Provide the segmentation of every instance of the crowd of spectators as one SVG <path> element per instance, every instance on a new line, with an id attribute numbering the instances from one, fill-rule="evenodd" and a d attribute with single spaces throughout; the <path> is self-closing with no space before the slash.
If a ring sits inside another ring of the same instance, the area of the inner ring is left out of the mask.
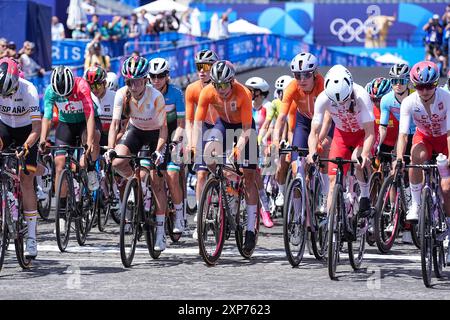
<path id="1" fill-rule="evenodd" d="M 0 38 L 0 58 L 7 57 L 14 59 L 18 62 L 24 77 L 28 79 L 36 75 L 43 76 L 46 71 L 34 60 L 33 56 L 35 49 L 35 44 L 29 41 L 25 41 L 22 48 L 17 51 L 17 47 L 15 43 L 4 38 Z"/>
<path id="2" fill-rule="evenodd" d="M 430 20 L 423 26 L 423 30 L 424 30 L 426 34 L 424 39 L 425 49 L 426 51 L 424 59 L 434 61 L 438 63 L 442 63 L 442 67 L 441 70 L 442 74 L 446 74 L 448 67 L 448 62 L 450 34 L 450 4 L 446 6 L 446 10 L 444 14 L 440 17 L 438 14 L 434 14 Z"/>

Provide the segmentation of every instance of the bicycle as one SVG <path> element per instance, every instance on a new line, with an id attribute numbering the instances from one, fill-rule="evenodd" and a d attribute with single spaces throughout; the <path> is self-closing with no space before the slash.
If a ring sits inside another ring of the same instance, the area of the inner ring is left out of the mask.
<path id="1" fill-rule="evenodd" d="M 55 171 L 52 153 L 48 153 L 43 155 L 41 154 L 38 155 L 38 162 L 42 164 L 47 169 L 48 174 L 42 176 L 42 183 L 41 187 L 43 191 L 46 195 L 45 199 L 38 199 L 38 205 L 37 209 L 40 216 L 44 221 L 48 221 L 51 209 L 51 204 L 54 191 L 54 186 L 53 188 L 54 183 Z M 35 190 L 37 187 L 36 176 L 35 178 Z"/>
<path id="2" fill-rule="evenodd" d="M 441 178 L 436 164 L 427 164 L 420 165 L 408 165 L 408 167 L 421 169 L 424 173 L 424 184 L 421 195 L 421 208 L 419 216 L 419 230 L 421 250 L 421 265 L 423 282 L 427 288 L 431 287 L 431 279 L 432 269 L 434 269 L 435 276 L 440 279 L 443 275 L 443 269 L 446 263 L 446 254 L 443 243 L 446 237 L 449 233 L 449 229 L 446 222 L 446 215 L 443 206 L 444 199 L 441 188 Z"/>
<path id="3" fill-rule="evenodd" d="M 50 150 L 64 150 L 67 154 L 64 167 L 57 182 L 55 195 L 56 201 L 56 213 L 55 222 L 56 236 L 58 247 L 61 252 L 65 252 L 69 241 L 72 221 L 75 221 L 75 230 L 77 242 L 80 246 L 84 245 L 89 231 L 91 230 L 95 214 L 95 209 L 94 198 L 88 188 L 88 179 L 86 169 L 81 168 L 79 161 L 81 154 L 85 147 L 75 147 L 64 145 L 61 146 L 49 147 Z M 66 203 L 61 206 L 61 194 L 63 187 L 66 189 Z"/>
<path id="4" fill-rule="evenodd" d="M 244 236 L 247 230 L 247 214 L 244 193 L 243 173 L 239 170 L 239 166 L 236 162 L 232 164 L 216 164 L 214 170 L 209 168 L 211 174 L 206 183 L 201 196 L 198 213 L 197 225 L 200 254 L 203 259 L 208 266 L 214 265 L 220 257 L 225 240 L 228 239 L 233 230 L 235 233 L 235 239 L 240 255 L 246 259 L 250 259 L 254 252 L 254 249 L 249 252 L 244 251 L 244 245 L 245 241 Z M 255 223 L 255 248 L 258 239 L 260 219 L 260 202 L 257 200 L 257 207 Z M 218 156 L 223 158 L 227 155 L 222 155 Z M 218 157 L 213 154 L 213 158 Z M 232 203 L 234 208 L 231 208 Z"/>
<path id="5" fill-rule="evenodd" d="M 318 159 L 319 162 L 331 162 L 337 165 L 336 181 L 333 192 L 333 196 L 328 217 L 328 244 L 327 248 L 328 258 L 328 271 L 330 279 L 336 280 L 336 269 L 339 262 L 341 246 L 345 240 L 348 245 L 348 253 L 351 266 L 355 270 L 359 270 L 363 260 L 365 250 L 366 234 L 368 227 L 368 218 L 362 218 L 358 215 L 359 207 L 359 203 L 358 196 L 360 191 L 359 186 L 354 175 L 356 161 L 352 160 L 345 160 L 341 158 L 333 159 Z M 347 178 L 347 185 L 345 182 L 343 165 L 350 164 L 350 169 Z M 364 171 L 364 180 L 368 180 L 366 168 Z M 353 242 L 358 244 L 354 247 Z"/>
<path id="6" fill-rule="evenodd" d="M 315 166 L 311 166 L 306 175 L 305 173 L 306 157 L 309 149 L 292 146 L 293 147 L 280 149 L 280 154 L 287 154 L 291 152 L 298 152 L 297 165 L 297 174 L 292 180 L 287 188 L 283 215 L 284 219 L 283 228 L 283 235 L 286 254 L 291 266 L 296 267 L 301 263 L 304 253 L 308 232 L 309 230 L 311 246 L 314 256 L 319 260 L 323 260 L 326 252 L 327 228 L 327 217 L 323 215 L 319 214 L 320 198 L 322 182 L 319 170 Z"/>
<path id="7" fill-rule="evenodd" d="M 161 251 L 154 250 L 156 235 L 156 211 L 155 204 L 151 201 L 150 211 L 144 210 L 144 199 L 142 185 L 146 186 L 148 195 L 152 196 L 152 191 L 149 182 L 149 174 L 147 171 L 142 182 L 140 176 L 141 167 L 140 160 L 150 161 L 151 165 L 155 165 L 153 158 L 136 155 L 119 155 L 114 151 L 110 152 L 110 160 L 116 159 L 129 159 L 134 172 L 133 177 L 128 181 L 123 195 L 121 209 L 119 246 L 122 264 L 127 268 L 131 267 L 132 262 L 134 258 L 137 242 L 144 233 L 147 246 L 150 256 L 154 259 L 159 258 Z M 158 176 L 162 177 L 162 174 L 158 171 Z M 149 151 L 144 149 L 139 152 L 144 152 Z"/>
<path id="8" fill-rule="evenodd" d="M 374 233 L 377 246 L 380 253 L 388 253 L 391 249 L 400 230 L 405 230 L 405 220 L 409 205 L 410 195 L 406 194 L 406 189 L 405 174 L 401 168 L 402 163 L 398 162 L 393 174 L 390 174 L 384 181 L 382 186 L 375 206 L 374 225 Z M 411 233 L 414 244 L 420 249 L 417 226 L 412 224 L 411 227 Z M 396 155 L 388 154 L 384 154 L 393 158 Z M 406 168 L 411 167 L 407 165 Z"/>
<path id="9" fill-rule="evenodd" d="M 10 240 L 14 240 L 15 251 L 18 262 L 22 269 L 30 269 L 32 265 L 32 259 L 24 256 L 24 242 L 28 235 L 28 226 L 23 213 L 23 195 L 20 186 L 20 170 L 26 175 L 29 174 L 23 158 L 17 160 L 16 151 L 20 153 L 20 148 L 16 149 L 9 147 L 6 152 L 0 151 L 0 194 L 1 198 L 0 205 L 1 214 L 0 227 L 0 270 L 2 268 L 7 248 L 9 246 Z M 12 211 L 10 210 L 15 207 Z"/>

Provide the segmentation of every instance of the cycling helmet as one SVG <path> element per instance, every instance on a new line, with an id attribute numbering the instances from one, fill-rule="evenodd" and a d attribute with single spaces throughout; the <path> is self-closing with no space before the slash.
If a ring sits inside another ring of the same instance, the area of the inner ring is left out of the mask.
<path id="1" fill-rule="evenodd" d="M 150 61 L 150 68 L 149 73 L 154 74 L 160 74 L 165 72 L 169 72 L 169 65 L 168 61 L 162 58 L 155 58 L 151 60 Z"/>
<path id="2" fill-rule="evenodd" d="M 282 75 L 284 76 L 280 76 L 275 82 L 275 89 L 278 90 L 284 90 L 293 79 L 291 76 L 287 75 Z"/>
<path id="3" fill-rule="evenodd" d="M 195 56 L 195 63 L 207 63 L 212 64 L 218 60 L 219 60 L 218 56 L 213 51 L 206 49 L 198 52 Z"/>
<path id="4" fill-rule="evenodd" d="M 234 79 L 235 75 L 235 71 L 234 67 L 231 62 L 230 62 L 226 60 L 219 60 L 213 64 L 210 74 L 211 74 L 211 80 L 215 83 L 225 83 L 230 82 Z"/>
<path id="5" fill-rule="evenodd" d="M 93 66 L 91 67 L 85 71 L 84 77 L 86 81 L 90 84 L 99 83 L 103 82 L 106 79 L 107 75 L 106 71 L 103 68 L 99 66 Z"/>
<path id="6" fill-rule="evenodd" d="M 269 84 L 263 79 L 259 77 L 251 77 L 245 82 L 245 86 L 253 90 L 257 89 L 261 91 L 262 92 L 269 92 Z"/>
<path id="7" fill-rule="evenodd" d="M 389 77 L 394 78 L 404 79 L 408 79 L 409 77 L 410 67 L 406 64 L 399 63 L 401 64 L 396 64 L 391 67 L 389 73 Z"/>
<path id="8" fill-rule="evenodd" d="M 390 80 L 385 78 L 379 77 L 381 78 L 376 78 L 367 84 L 366 89 L 369 94 L 371 98 L 379 99 L 381 98 L 390 91 L 391 91 L 392 87 Z"/>
<path id="9" fill-rule="evenodd" d="M 328 97 L 330 99 L 336 103 L 341 103 L 347 100 L 350 96 L 353 90 L 353 79 L 351 74 L 348 69 L 341 65 L 335 65 L 328 71 L 325 77 L 325 93 Z"/>
<path id="10" fill-rule="evenodd" d="M 107 88 L 108 88 L 114 91 L 117 91 L 118 89 L 119 84 L 118 83 L 118 79 L 117 75 L 113 72 L 108 72 L 107 75 L 106 80 L 107 84 Z"/>
<path id="11" fill-rule="evenodd" d="M 0 95 L 4 96 L 8 96 L 12 94 L 17 89 L 19 81 L 19 67 L 17 63 L 13 60 L 8 58 L 2 58 L 0 61 Z"/>
<path id="12" fill-rule="evenodd" d="M 292 73 L 293 72 L 305 72 L 314 71 L 316 70 L 318 66 L 318 62 L 316 57 L 310 53 L 304 52 L 301 53 L 296 55 L 292 60 L 290 65 Z"/>
<path id="13" fill-rule="evenodd" d="M 127 79 L 138 79 L 145 78 L 147 75 L 149 71 L 150 67 L 150 65 L 147 59 L 143 57 L 137 56 L 133 57 L 128 57 L 123 64 L 121 72 L 123 76 Z"/>
<path id="14" fill-rule="evenodd" d="M 436 64 L 430 61 L 422 61 L 417 63 L 411 68 L 410 75 L 410 80 L 415 84 L 432 84 L 438 81 L 440 76 L 438 68 Z"/>
<path id="15" fill-rule="evenodd" d="M 51 78 L 51 83 L 53 91 L 57 94 L 61 96 L 65 96 L 69 95 L 72 91 L 74 86 L 75 81 L 74 80 L 74 76 L 70 68 L 61 65 L 57 67 L 52 71 Z"/>

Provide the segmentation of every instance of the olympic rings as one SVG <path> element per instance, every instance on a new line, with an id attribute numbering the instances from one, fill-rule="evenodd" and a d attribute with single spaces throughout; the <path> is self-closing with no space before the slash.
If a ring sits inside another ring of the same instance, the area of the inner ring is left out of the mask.
<path id="1" fill-rule="evenodd" d="M 345 43 L 349 43 L 355 41 L 364 42 L 364 36 L 367 29 L 371 28 L 373 33 L 375 34 L 379 32 L 379 28 L 374 28 L 375 24 L 372 18 L 367 19 L 364 23 L 360 19 L 356 18 L 352 18 L 347 22 L 341 18 L 335 18 L 330 24 L 330 30 L 333 35 L 337 36 L 340 41 Z"/>

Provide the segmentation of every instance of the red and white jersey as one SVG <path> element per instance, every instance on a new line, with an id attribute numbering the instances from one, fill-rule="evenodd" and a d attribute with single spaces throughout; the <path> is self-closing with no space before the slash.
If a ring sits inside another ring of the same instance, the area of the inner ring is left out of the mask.
<path id="1" fill-rule="evenodd" d="M 373 104 L 367 91 L 361 86 L 355 83 L 353 86 L 353 100 L 351 97 L 348 101 L 341 105 L 337 104 L 328 98 L 325 92 L 320 93 L 315 102 L 312 123 L 319 124 L 323 123 L 325 112 L 328 110 L 335 124 L 335 127 L 344 132 L 355 132 L 363 130 L 363 124 L 371 122 L 374 123 Z M 352 103 L 354 109 L 350 111 Z"/>
<path id="2" fill-rule="evenodd" d="M 428 114 L 417 92 L 413 93 L 402 101 L 400 111 L 400 122 L 399 133 L 408 134 L 409 132 L 410 121 L 414 121 L 417 130 L 423 134 L 430 137 L 438 137 L 447 134 L 447 131 L 450 131 L 450 93 L 441 88 L 437 88 L 436 90 L 434 102 L 431 106 L 430 109 L 431 114 Z"/>
<path id="3" fill-rule="evenodd" d="M 18 128 L 30 125 L 34 121 L 41 121 L 41 116 L 39 106 L 39 99 L 37 90 L 33 84 L 25 79 L 19 78 L 19 86 L 17 91 L 12 95 L 10 97 L 4 98 L 0 96 L 0 120 L 9 127 Z"/>
<path id="4" fill-rule="evenodd" d="M 91 94 L 92 100 L 97 111 L 99 117 L 102 124 L 102 128 L 103 132 L 108 132 L 113 117 L 114 103 L 116 93 L 108 88 L 107 87 L 104 97 L 100 99 L 92 93 Z"/>

